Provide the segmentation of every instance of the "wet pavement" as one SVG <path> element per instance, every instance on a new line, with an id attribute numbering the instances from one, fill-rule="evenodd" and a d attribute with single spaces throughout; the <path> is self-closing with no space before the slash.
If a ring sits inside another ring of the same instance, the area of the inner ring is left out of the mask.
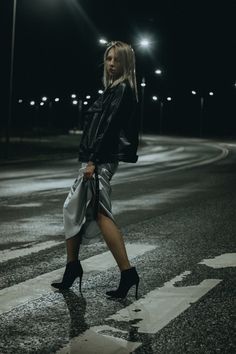
<path id="1" fill-rule="evenodd" d="M 66 259 L 62 220 L 62 204 L 78 171 L 76 158 L 70 159 L 21 163 L 2 166 L 0 171 L 1 215 L 0 246 L 0 353 L 123 353 L 234 353 L 236 348 L 235 338 L 235 280 L 236 252 L 235 245 L 236 223 L 235 213 L 236 207 L 236 142 L 214 141 L 205 140 L 148 136 L 146 140 L 147 145 L 140 150 L 140 158 L 137 164 L 121 164 L 112 182 L 113 213 L 123 232 L 132 264 L 136 266 L 140 276 L 139 297 L 135 300 L 133 287 L 125 300 L 110 301 L 105 295 L 106 290 L 117 286 L 119 279 L 119 271 L 106 246 L 102 241 L 92 245 L 84 246 L 81 250 L 81 260 L 85 273 L 80 294 L 78 280 L 68 292 L 55 291 L 50 286 L 51 281 L 58 279 L 62 276 Z"/>

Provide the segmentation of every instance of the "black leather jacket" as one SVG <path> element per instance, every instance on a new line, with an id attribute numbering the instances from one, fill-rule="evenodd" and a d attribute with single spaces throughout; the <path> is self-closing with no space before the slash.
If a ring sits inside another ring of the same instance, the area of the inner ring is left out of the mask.
<path id="1" fill-rule="evenodd" d="M 101 163 L 121 161 L 128 162 L 136 162 L 138 158 L 137 153 L 138 144 L 139 140 L 138 136 L 139 130 L 139 121 L 137 118 L 137 103 L 133 92 L 127 80 L 113 87 L 108 87 L 100 97 L 93 104 L 88 110 L 86 115 L 83 132 L 79 148 L 79 161 L 85 162 L 92 161 L 95 163 Z"/>

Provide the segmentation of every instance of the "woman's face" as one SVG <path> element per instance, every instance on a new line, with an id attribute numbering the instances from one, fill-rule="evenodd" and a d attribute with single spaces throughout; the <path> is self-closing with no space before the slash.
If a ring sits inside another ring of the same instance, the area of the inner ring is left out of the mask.
<path id="1" fill-rule="evenodd" d="M 113 81 L 119 78 L 122 74 L 122 70 L 120 61 L 114 48 L 112 48 L 108 51 L 106 59 L 106 64 L 105 62 L 107 72 L 110 77 Z"/>

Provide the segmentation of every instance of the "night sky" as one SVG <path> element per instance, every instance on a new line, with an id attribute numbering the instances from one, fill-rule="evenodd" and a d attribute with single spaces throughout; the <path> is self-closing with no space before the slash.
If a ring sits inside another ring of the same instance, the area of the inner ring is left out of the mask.
<path id="1" fill-rule="evenodd" d="M 171 95 L 187 92 L 195 88 L 203 93 L 211 89 L 221 95 L 234 90 L 234 84 L 236 80 L 235 65 L 235 1 L 187 0 L 144 1 L 70 0 L 17 0 L 16 38 L 15 47 L 14 82 L 14 98 L 25 97 L 30 99 L 42 95 L 66 95 L 76 91 L 82 95 L 95 93 L 101 87 L 102 65 L 104 47 L 98 43 L 98 38 L 103 37 L 109 40 L 121 40 L 129 43 L 134 47 L 136 54 L 138 83 L 144 75 L 150 94 L 155 94 L 158 90 L 162 90 L 162 94 Z M 8 88 L 10 48 L 11 12 L 13 1 L 2 0 L 1 7 L 5 1 L 4 11 L 1 8 L 1 29 L 5 40 L 1 41 L 2 65 L 2 80 L 6 97 Z M 149 51 L 139 47 L 139 42 L 144 37 L 152 41 Z M 160 68 L 164 71 L 162 77 L 157 77 L 154 73 L 155 68 Z"/>

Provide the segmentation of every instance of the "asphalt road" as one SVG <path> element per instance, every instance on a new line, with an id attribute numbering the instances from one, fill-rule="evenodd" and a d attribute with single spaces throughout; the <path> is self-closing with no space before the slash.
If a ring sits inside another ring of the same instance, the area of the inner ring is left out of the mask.
<path id="1" fill-rule="evenodd" d="M 63 273 L 66 259 L 62 220 L 62 205 L 79 168 L 76 159 L 60 159 L 23 162 L 2 166 L 0 170 L 0 208 L 1 212 L 0 251 L 0 353 L 96 353 L 101 354 L 124 353 L 235 353 L 235 282 L 236 250 L 235 245 L 236 223 L 236 141 L 227 141 L 147 136 L 145 140 L 146 144 L 139 152 L 140 157 L 137 164 L 121 164 L 112 181 L 113 212 L 124 235 L 129 256 L 140 274 L 139 299 L 135 301 L 133 288 L 125 300 L 109 301 L 104 294 L 106 290 L 117 286 L 119 279 L 119 272 L 103 241 L 81 248 L 81 258 L 85 273 L 82 286 L 83 294 L 79 293 L 78 281 L 68 292 L 61 293 L 49 287 L 52 280 L 59 279 Z"/>

